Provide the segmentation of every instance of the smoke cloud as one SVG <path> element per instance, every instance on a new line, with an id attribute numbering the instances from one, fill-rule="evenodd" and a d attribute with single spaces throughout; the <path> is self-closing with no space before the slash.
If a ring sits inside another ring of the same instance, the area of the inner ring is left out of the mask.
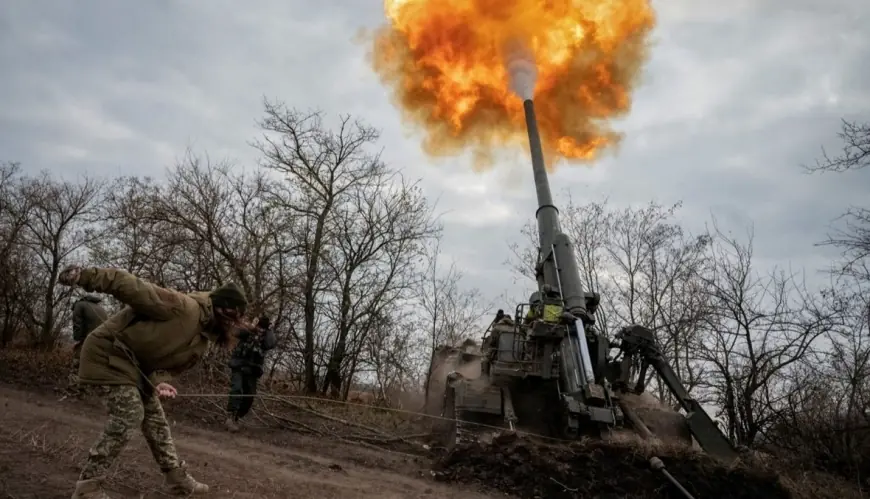
<path id="1" fill-rule="evenodd" d="M 558 162 L 588 162 L 618 145 L 622 135 L 612 127 L 612 120 L 623 116 L 631 110 L 631 96 L 648 55 L 648 38 L 656 20 L 649 0 L 476 0 L 385 0 L 385 14 L 389 22 L 371 35 L 371 64 L 390 94 L 407 124 L 424 131 L 423 150 L 435 158 L 471 152 L 477 168 L 484 169 L 494 164 L 496 159 L 528 148 L 522 101 L 533 97 L 548 169 Z"/>

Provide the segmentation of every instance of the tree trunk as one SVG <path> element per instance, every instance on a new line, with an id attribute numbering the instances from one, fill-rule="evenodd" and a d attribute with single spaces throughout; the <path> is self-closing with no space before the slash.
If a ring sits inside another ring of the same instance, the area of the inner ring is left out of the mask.
<path id="1" fill-rule="evenodd" d="M 314 334 L 315 312 L 314 302 L 313 283 L 306 284 L 305 299 L 305 325 L 304 360 L 304 367 L 305 389 L 308 394 L 314 394 L 317 390 L 314 359 Z"/>
<path id="2" fill-rule="evenodd" d="M 307 394 L 312 395 L 317 393 L 317 382 L 315 368 L 314 335 L 315 321 L 315 287 L 327 215 L 331 207 L 331 203 L 327 203 L 317 220 L 314 238 L 307 268 L 305 288 L 305 343 L 304 350 L 305 390 Z"/>
<path id="3" fill-rule="evenodd" d="M 324 386 L 324 392 L 329 391 L 331 396 L 336 397 L 340 396 L 342 385 L 341 367 L 346 355 L 346 333 L 342 332 L 340 337 L 331 355 L 327 370 Z"/>
<path id="4" fill-rule="evenodd" d="M 358 363 L 358 356 L 356 356 L 352 359 L 350 368 L 342 388 L 341 395 L 341 400 L 345 401 L 348 399 L 349 393 L 357 367 Z"/>
<path id="5" fill-rule="evenodd" d="M 340 318 L 338 326 L 338 339 L 331 353 L 324 384 L 324 392 L 329 391 L 332 397 L 339 397 L 341 393 L 342 383 L 341 367 L 347 357 L 347 340 L 351 326 L 349 317 L 350 313 L 351 296 L 350 289 L 350 274 L 348 273 L 344 278 L 342 286 L 342 291 L 340 307 Z"/>

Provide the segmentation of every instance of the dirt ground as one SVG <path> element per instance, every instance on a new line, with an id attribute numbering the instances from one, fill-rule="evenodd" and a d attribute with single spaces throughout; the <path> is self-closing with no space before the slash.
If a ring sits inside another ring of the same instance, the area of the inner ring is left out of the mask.
<path id="1" fill-rule="evenodd" d="M 182 458 L 186 460 L 192 474 L 212 487 L 211 498 L 343 498 L 513 498 L 517 499 L 600 498 L 683 498 L 663 476 L 649 468 L 649 456 L 659 455 L 673 475 L 698 498 L 744 498 L 847 499 L 865 497 L 863 492 L 840 479 L 789 465 L 778 458 L 771 461 L 753 461 L 723 467 L 694 451 L 656 448 L 628 441 L 616 445 L 585 441 L 555 445 L 507 438 L 488 444 L 463 444 L 449 454 L 436 447 L 429 447 L 433 420 L 418 413 L 339 403 L 282 392 L 280 384 L 264 387 L 242 434 L 228 434 L 223 428 L 226 381 L 223 371 L 203 366 L 180 377 L 176 385 L 183 397 L 164 404 Z M 69 356 L 66 352 L 41 353 L 27 350 L 0 351 L 0 499 L 69 499 L 88 449 L 106 421 L 99 398 L 58 400 L 68 372 Z M 162 492 L 162 479 L 140 434 L 135 436 L 108 480 L 114 498 L 155 499 L 169 496 Z"/>
<path id="2" fill-rule="evenodd" d="M 182 457 L 195 477 L 212 486 L 212 498 L 344 498 L 459 498 L 478 499 L 507 496 L 486 495 L 466 486 L 439 484 L 433 479 L 428 460 L 406 454 L 394 453 L 285 432 L 275 433 L 269 444 L 262 440 L 271 433 L 259 434 L 255 427 L 234 435 L 219 431 L 196 428 L 173 421 L 173 433 Z M 80 466 L 87 454 L 87 450 L 102 428 L 104 416 L 100 408 L 75 400 L 58 401 L 58 397 L 21 390 L 0 384 L 0 499 L 66 499 L 71 496 Z M 141 436 L 137 435 L 122 455 L 118 467 L 110 477 L 110 493 L 119 498 L 150 498 L 168 497 L 162 490 L 162 479 Z M 170 406 L 167 411 L 171 422 L 173 415 Z"/>

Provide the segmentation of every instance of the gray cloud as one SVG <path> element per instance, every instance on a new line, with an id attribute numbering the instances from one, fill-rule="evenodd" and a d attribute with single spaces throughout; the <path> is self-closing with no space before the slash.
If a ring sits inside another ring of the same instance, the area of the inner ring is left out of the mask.
<path id="1" fill-rule="evenodd" d="M 268 0 L 244 5 L 230 0 L 122 3 L 104 0 L 70 3 L 35 0 L 0 5 L 0 65 L 5 69 L 0 88 L 0 158 L 21 161 L 28 170 L 46 169 L 67 174 L 160 174 L 188 145 L 253 166 L 258 158 L 247 143 L 255 134 L 263 95 L 300 107 L 318 107 L 330 113 L 349 112 L 382 129 L 386 160 L 422 182 L 430 198 L 437 198 L 447 226 L 445 249 L 468 272 L 470 284 L 487 289 L 492 298 L 506 291 L 518 296 L 524 294 L 501 264 L 508 255 L 507 245 L 535 209 L 525 151 L 507 152 L 510 161 L 496 171 L 474 174 L 466 157 L 433 161 L 420 153 L 419 136 L 404 123 L 365 61 L 365 46 L 353 41 L 358 29 L 375 27 L 383 18 L 378 4 Z M 763 264 L 789 263 L 815 270 L 832 255 L 812 244 L 822 238 L 829 222 L 850 204 L 865 204 L 870 190 L 870 174 L 806 176 L 798 166 L 819 156 L 821 146 L 836 147 L 839 118 L 870 116 L 870 41 L 865 33 L 870 19 L 870 8 L 864 0 L 774 2 L 744 0 L 729 2 L 656 1 L 660 23 L 643 87 L 634 94 L 634 111 L 617 125 L 626 134 L 621 148 L 592 166 L 563 166 L 552 177 L 556 193 L 567 188 L 576 200 L 609 198 L 617 205 L 685 201 L 681 217 L 690 228 L 701 229 L 713 212 L 726 227 L 740 231 L 748 222 L 755 225 L 757 253 Z"/>

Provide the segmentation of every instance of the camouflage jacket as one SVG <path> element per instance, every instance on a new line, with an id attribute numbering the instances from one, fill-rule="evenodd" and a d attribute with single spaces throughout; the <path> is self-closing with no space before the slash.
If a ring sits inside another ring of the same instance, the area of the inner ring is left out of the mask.
<path id="1" fill-rule="evenodd" d="M 274 333 L 271 329 L 267 329 L 263 334 L 259 334 L 257 330 L 241 330 L 239 333 L 239 342 L 233 350 L 229 364 L 229 368 L 234 369 L 251 370 L 253 374 L 262 375 L 262 369 L 265 359 L 265 353 L 275 347 L 277 341 Z"/>
<path id="2" fill-rule="evenodd" d="M 217 333 L 212 330 L 213 313 L 208 291 L 187 294 L 154 285 L 120 269 L 104 268 L 84 268 L 77 284 L 86 291 L 112 295 L 127 306 L 109 318 L 87 336 L 82 348 L 79 372 L 80 381 L 84 384 L 113 385 L 134 385 L 145 391 L 150 391 L 150 387 L 167 381 L 195 365 L 205 352 L 209 342 L 216 341 Z"/>

